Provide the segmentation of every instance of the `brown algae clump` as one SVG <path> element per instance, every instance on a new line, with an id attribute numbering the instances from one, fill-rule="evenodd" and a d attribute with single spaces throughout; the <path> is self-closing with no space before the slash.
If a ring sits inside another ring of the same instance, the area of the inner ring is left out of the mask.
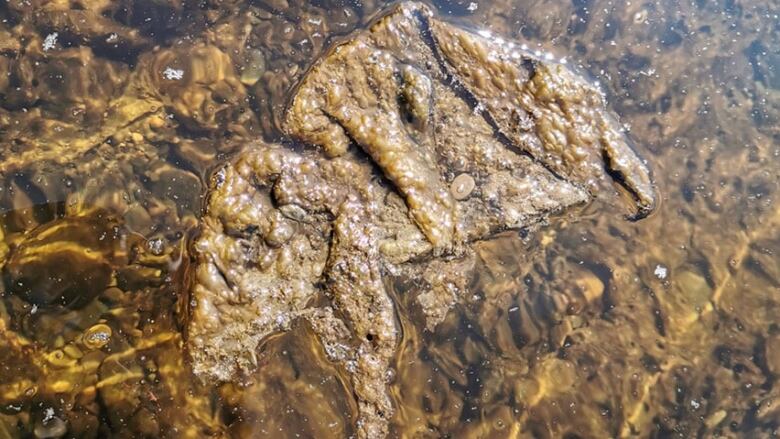
<path id="1" fill-rule="evenodd" d="M 399 340 L 395 303 L 383 280 L 386 273 L 401 271 L 420 282 L 414 293 L 429 329 L 434 330 L 451 306 L 463 300 L 474 265 L 473 244 L 508 229 L 537 228 L 550 214 L 587 201 L 617 173 L 642 210 L 651 209 L 654 197 L 649 174 L 605 109 L 599 92 L 560 65 L 548 63 L 435 19 L 428 7 L 406 2 L 391 9 L 366 30 L 333 48 L 311 69 L 298 87 L 284 118 L 284 130 L 295 139 L 320 147 L 317 151 L 296 152 L 283 146 L 256 142 L 214 175 L 201 235 L 194 246 L 197 261 L 188 326 L 188 347 L 196 374 L 209 379 L 232 380 L 258 366 L 257 347 L 269 334 L 290 328 L 293 321 L 302 317 L 319 336 L 329 357 L 345 367 L 358 408 L 357 434 L 362 438 L 385 437 L 394 410 L 385 388 Z"/>

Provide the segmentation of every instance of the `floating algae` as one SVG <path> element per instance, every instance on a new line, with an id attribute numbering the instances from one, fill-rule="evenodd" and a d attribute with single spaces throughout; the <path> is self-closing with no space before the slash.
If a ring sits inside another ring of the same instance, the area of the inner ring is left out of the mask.
<path id="1" fill-rule="evenodd" d="M 652 208 L 654 196 L 648 173 L 609 117 L 597 91 L 563 68 L 520 53 L 506 51 L 505 47 L 437 20 L 426 6 L 412 3 L 396 6 L 366 30 L 332 49 L 310 71 L 296 91 L 286 115 L 285 130 L 293 137 L 322 147 L 320 151 L 294 152 L 280 145 L 255 143 L 214 177 L 202 234 L 194 246 L 198 257 L 188 330 L 189 348 L 196 375 L 229 381 L 258 367 L 255 351 L 264 338 L 276 331 L 288 329 L 295 318 L 306 318 L 322 340 L 330 357 L 347 368 L 358 407 L 358 437 L 385 437 L 393 408 L 385 388 L 399 340 L 395 306 L 385 287 L 385 273 L 406 270 L 411 278 L 434 268 L 441 275 L 426 277 L 431 291 L 419 299 L 431 330 L 468 291 L 452 291 L 451 285 L 464 284 L 468 272 L 456 269 L 473 257 L 473 242 L 487 239 L 507 229 L 534 229 L 551 214 L 588 200 L 607 178 L 604 168 L 618 163 L 623 183 L 632 190 L 642 211 Z M 474 78 L 468 69 L 498 69 L 509 72 L 511 84 L 529 83 L 536 96 L 522 88 L 497 90 L 478 79 L 466 89 L 461 85 Z M 522 103 L 529 116 L 524 139 L 515 141 L 494 122 L 515 113 Z M 513 96 L 514 104 L 481 103 L 482 95 Z M 448 46 L 455 42 L 482 57 L 472 59 Z M 563 139 L 559 133 L 592 132 L 593 138 Z M 320 307 L 309 306 L 324 299 L 330 304 Z M 566 90 L 547 99 L 553 88 Z M 542 144 L 545 152 L 527 147 Z M 550 107 L 564 109 L 551 114 Z"/>

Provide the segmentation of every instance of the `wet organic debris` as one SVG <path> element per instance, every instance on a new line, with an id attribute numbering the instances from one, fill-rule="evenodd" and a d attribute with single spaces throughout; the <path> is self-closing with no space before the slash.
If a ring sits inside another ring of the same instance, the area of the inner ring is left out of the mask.
<path id="1" fill-rule="evenodd" d="M 346 367 L 358 405 L 357 436 L 369 438 L 385 437 L 394 410 L 385 388 L 399 339 L 394 299 L 386 290 L 386 275 L 403 271 L 408 278 L 422 277 L 429 291 L 420 295 L 420 304 L 432 331 L 453 304 L 463 301 L 474 243 L 508 229 L 533 229 L 551 214 L 585 201 L 606 182 L 607 168 L 612 166 L 635 195 L 641 210 L 651 209 L 655 198 L 649 175 L 605 109 L 598 92 L 564 68 L 456 28 L 433 17 L 430 8 L 409 2 L 395 7 L 368 28 L 333 48 L 303 79 L 287 112 L 285 128 L 292 136 L 319 147 L 317 151 L 294 152 L 285 146 L 256 143 L 214 176 L 203 232 L 195 245 L 198 262 L 192 294 L 188 346 L 196 375 L 221 380 L 237 379 L 257 368 L 257 346 L 272 332 L 287 329 L 296 317 L 306 318 L 322 340 L 329 357 Z M 522 138 L 512 139 L 496 121 L 514 117 L 520 110 L 525 116 Z M 501 69 L 507 76 L 496 79 L 513 85 L 510 89 L 497 89 L 476 76 L 484 69 Z M 506 95 L 506 103 L 482 102 L 485 96 Z M 310 307 L 323 299 L 330 305 Z"/>

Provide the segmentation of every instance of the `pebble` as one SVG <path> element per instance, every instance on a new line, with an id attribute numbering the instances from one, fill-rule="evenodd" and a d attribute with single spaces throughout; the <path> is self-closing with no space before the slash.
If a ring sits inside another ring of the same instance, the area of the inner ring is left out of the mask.
<path id="1" fill-rule="evenodd" d="M 33 431 L 35 437 L 41 439 L 50 439 L 63 437 L 67 433 L 68 427 L 66 422 L 55 416 L 47 415 L 46 419 L 37 423 L 36 424 Z"/>
<path id="2" fill-rule="evenodd" d="M 137 132 L 132 132 L 130 135 L 131 138 L 134 143 L 139 144 L 143 143 L 144 141 L 144 136 L 141 134 Z"/>
<path id="3" fill-rule="evenodd" d="M 247 86 L 251 86 L 258 82 L 266 70 L 266 61 L 263 52 L 259 50 L 251 50 L 248 55 L 246 65 L 244 66 L 240 81 Z"/>
<path id="4" fill-rule="evenodd" d="M 462 173 L 457 176 L 452 182 L 450 186 L 450 190 L 453 196 L 457 200 L 462 200 L 468 198 L 470 194 L 471 194 L 475 187 L 475 183 L 474 179 L 470 175 L 466 173 Z"/>
<path id="5" fill-rule="evenodd" d="M 165 247 L 164 241 L 160 238 L 149 239 L 146 243 L 146 247 L 153 255 L 158 256 L 162 255 L 164 253 Z"/>
<path id="6" fill-rule="evenodd" d="M 85 346 L 90 349 L 99 349 L 108 344 L 112 335 L 112 331 L 109 326 L 101 323 L 93 326 L 84 332 L 82 340 Z"/>

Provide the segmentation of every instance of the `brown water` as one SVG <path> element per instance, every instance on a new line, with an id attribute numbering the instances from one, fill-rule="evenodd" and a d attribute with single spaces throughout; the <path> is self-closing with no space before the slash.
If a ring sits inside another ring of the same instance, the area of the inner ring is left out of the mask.
<path id="1" fill-rule="evenodd" d="M 434 332 L 427 332 L 404 295 L 404 279 L 395 282 L 403 332 L 390 389 L 396 409 L 390 434 L 400 437 L 771 437 L 780 429 L 780 267 L 780 205 L 777 200 L 780 139 L 780 6 L 773 2 L 636 2 L 452 1 L 436 5 L 453 22 L 517 41 L 572 65 L 598 82 L 652 170 L 662 201 L 654 215 L 634 223 L 598 201 L 551 222 L 551 226 L 527 237 L 511 234 L 482 243 L 470 301 L 454 309 Z M 194 381 L 185 362 L 180 331 L 189 239 L 195 234 L 210 171 L 254 138 L 279 139 L 278 120 L 291 88 L 327 45 L 369 21 L 385 3 L 281 0 L 249 2 L 10 2 L 0 4 L 0 82 L 0 257 L 5 279 L 0 307 L 0 437 L 205 437 L 346 437 L 354 432 L 355 404 L 338 365 L 331 363 L 305 323 L 269 340 L 260 348 L 258 371 L 245 383 L 214 386 Z"/>

